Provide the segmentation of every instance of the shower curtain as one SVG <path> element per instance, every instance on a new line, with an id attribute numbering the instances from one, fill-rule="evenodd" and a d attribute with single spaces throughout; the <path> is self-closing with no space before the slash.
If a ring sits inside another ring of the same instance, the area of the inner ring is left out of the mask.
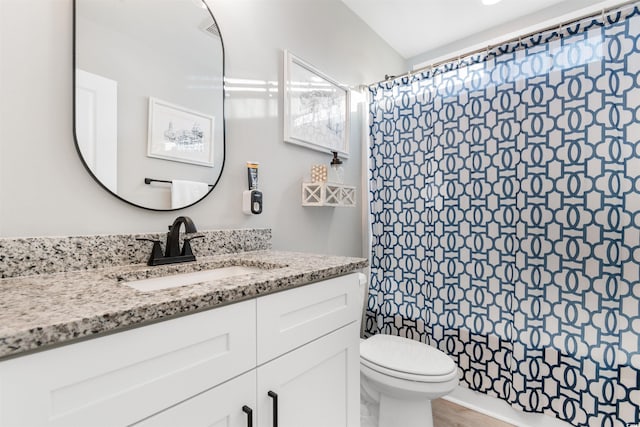
<path id="1" fill-rule="evenodd" d="M 637 3 L 599 17 L 540 34 L 444 66 L 370 87 L 370 203 L 372 230 L 371 285 L 365 324 L 366 334 L 394 334 L 426 342 L 449 354 L 459 365 L 463 386 L 503 399 L 523 411 L 542 412 L 578 426 L 628 426 L 640 423 L 640 14 Z"/>

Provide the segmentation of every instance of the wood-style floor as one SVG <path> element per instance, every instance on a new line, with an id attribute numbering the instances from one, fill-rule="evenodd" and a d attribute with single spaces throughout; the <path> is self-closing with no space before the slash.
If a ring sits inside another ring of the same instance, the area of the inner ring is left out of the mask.
<path id="1" fill-rule="evenodd" d="M 432 400 L 432 407 L 434 423 L 434 427 L 514 427 L 513 425 L 482 414 L 467 408 L 450 402 L 443 399 Z"/>

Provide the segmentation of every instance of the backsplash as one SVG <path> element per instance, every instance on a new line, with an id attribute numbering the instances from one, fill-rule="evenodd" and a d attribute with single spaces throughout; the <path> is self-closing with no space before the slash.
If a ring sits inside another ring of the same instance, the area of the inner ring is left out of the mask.
<path id="1" fill-rule="evenodd" d="M 47 274 L 69 271 L 87 270 L 112 266 L 145 263 L 151 252 L 151 242 L 135 240 L 139 238 L 160 239 L 164 244 L 166 233 L 146 233 L 139 234 L 105 235 L 58 237 L 0 238 L 0 278 L 5 278 L 30 275 Z M 230 230 L 211 230 L 198 232 L 206 237 L 193 242 L 192 246 L 195 256 L 206 256 L 271 249 L 272 229 L 234 229 Z"/>

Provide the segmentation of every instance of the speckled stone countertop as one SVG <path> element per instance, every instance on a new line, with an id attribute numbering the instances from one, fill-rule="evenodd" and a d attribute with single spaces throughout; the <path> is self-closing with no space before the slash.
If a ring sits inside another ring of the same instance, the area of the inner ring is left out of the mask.
<path id="1" fill-rule="evenodd" d="M 263 250 L 199 257 L 197 262 L 154 267 L 143 264 L 125 265 L 67 272 L 14 277 L 0 279 L 0 358 L 7 358 L 84 338 L 111 332 L 182 314 L 187 314 L 350 273 L 366 266 L 366 259 Z M 232 265 L 257 266 L 265 269 L 259 272 L 169 289 L 146 292 L 138 291 L 126 285 L 127 281 L 222 267 Z"/>

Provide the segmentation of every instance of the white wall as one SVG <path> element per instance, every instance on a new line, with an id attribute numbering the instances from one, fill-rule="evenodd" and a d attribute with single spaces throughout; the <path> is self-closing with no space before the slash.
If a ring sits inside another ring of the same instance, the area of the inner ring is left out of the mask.
<path id="1" fill-rule="evenodd" d="M 471 51 L 483 49 L 490 45 L 499 45 L 510 39 L 519 37 L 527 34 L 540 32 L 548 28 L 568 23 L 585 16 L 598 13 L 604 9 L 616 7 L 628 0 L 565 0 L 552 6 L 507 22 L 505 23 L 443 45 L 410 58 L 407 61 L 411 69 L 419 69 L 441 61 L 448 61 L 461 55 L 465 56 Z"/>
<path id="2" fill-rule="evenodd" d="M 282 71 L 282 49 L 286 48 L 338 80 L 353 86 L 379 80 L 387 73 L 396 74 L 406 70 L 405 61 L 338 0 L 213 0 L 209 3 L 221 29 L 225 45 L 227 75 L 236 87 L 249 86 L 253 91 L 231 91 L 227 100 L 227 157 L 222 179 L 209 197 L 194 207 L 176 212 L 152 212 L 133 207 L 118 200 L 99 187 L 84 169 L 76 153 L 72 135 L 72 0 L 0 0 L 0 237 L 95 234 L 161 231 L 179 214 L 191 216 L 200 229 L 252 227 L 272 227 L 276 249 L 355 255 L 361 255 L 361 209 L 305 208 L 300 207 L 300 182 L 313 163 L 329 163 L 330 155 L 283 143 L 278 93 L 258 92 L 279 79 Z M 265 211 L 261 216 L 245 217 L 240 211 L 241 192 L 246 188 L 246 160 L 260 161 L 260 186 L 265 194 Z M 360 183 L 360 118 L 354 111 L 352 126 L 352 158 L 345 162 L 346 182 Z"/>

